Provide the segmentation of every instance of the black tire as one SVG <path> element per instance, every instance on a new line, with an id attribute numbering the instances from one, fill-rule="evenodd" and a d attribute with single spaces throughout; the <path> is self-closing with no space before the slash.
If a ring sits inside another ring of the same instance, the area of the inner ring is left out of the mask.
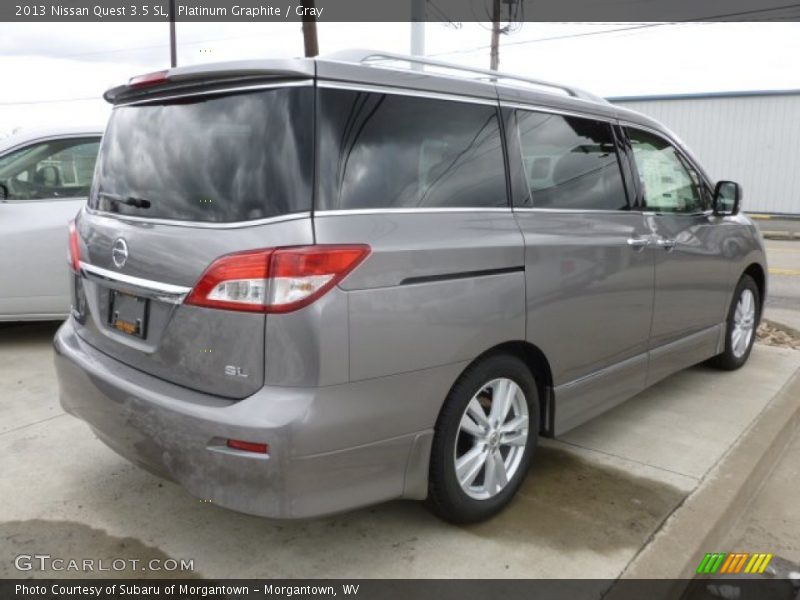
<path id="1" fill-rule="evenodd" d="M 498 354 L 484 358 L 467 368 L 454 385 L 447 397 L 436 424 L 430 462 L 429 487 L 427 502 L 432 511 L 444 520 L 455 523 L 468 523 L 482 521 L 495 515 L 508 504 L 519 488 L 527 474 L 537 444 L 539 424 L 539 396 L 534 378 L 525 363 L 512 355 Z M 468 495 L 462 488 L 457 479 L 454 460 L 461 419 L 471 399 L 491 381 L 499 378 L 507 378 L 517 384 L 524 395 L 528 413 L 528 436 L 519 465 L 504 487 L 492 497 L 485 499 L 476 499 Z"/>
<path id="2" fill-rule="evenodd" d="M 735 289 L 726 320 L 725 345 L 724 351 L 710 360 L 709 364 L 716 368 L 724 370 L 735 370 L 743 366 L 748 360 L 756 336 L 755 331 L 760 321 L 761 311 L 761 301 L 759 289 L 752 277 L 748 275 L 743 275 Z M 755 300 L 755 317 L 752 336 L 746 349 L 740 356 L 736 356 L 733 345 L 734 319 L 737 305 L 742 295 L 745 290 L 750 290 Z"/>

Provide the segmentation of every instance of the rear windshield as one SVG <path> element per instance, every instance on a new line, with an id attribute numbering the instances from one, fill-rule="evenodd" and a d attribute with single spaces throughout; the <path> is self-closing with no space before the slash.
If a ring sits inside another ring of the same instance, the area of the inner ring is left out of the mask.
<path id="1" fill-rule="evenodd" d="M 232 222 L 253 220 L 310 210 L 313 145 L 311 120 L 313 95 L 311 86 L 299 86 L 225 95 L 194 97 L 115 108 L 104 136 L 89 204 L 92 209 L 146 218 L 211 222 Z"/>

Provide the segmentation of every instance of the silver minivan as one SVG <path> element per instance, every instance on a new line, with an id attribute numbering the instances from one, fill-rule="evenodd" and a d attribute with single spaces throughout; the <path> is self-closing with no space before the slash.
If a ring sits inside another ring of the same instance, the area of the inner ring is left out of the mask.
<path id="1" fill-rule="evenodd" d="M 242 512 L 278 518 L 312 517 L 398 498 L 426 500 L 437 514 L 456 523 L 486 519 L 508 504 L 532 465 L 538 436 L 558 436 L 679 370 L 706 360 L 723 369 L 738 369 L 749 357 L 766 292 L 766 258 L 758 230 L 739 210 L 740 186 L 730 181 L 713 182 L 677 137 L 651 119 L 570 87 L 395 55 L 352 52 L 321 59 L 271 60 L 192 66 L 141 76 L 105 94 L 115 108 L 104 136 L 88 203 L 75 220 L 69 245 L 73 287 L 72 314 L 55 336 L 56 362 L 63 408 L 87 422 L 101 440 L 130 461 L 181 484 L 194 496 Z"/>

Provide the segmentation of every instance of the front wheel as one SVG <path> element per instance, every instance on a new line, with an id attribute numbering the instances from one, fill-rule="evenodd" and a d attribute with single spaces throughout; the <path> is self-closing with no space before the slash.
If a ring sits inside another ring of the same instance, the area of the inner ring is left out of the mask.
<path id="1" fill-rule="evenodd" d="M 431 455 L 428 502 L 434 512 L 445 520 L 458 523 L 476 522 L 493 516 L 509 502 L 526 476 L 537 442 L 539 418 L 539 403 L 536 382 L 525 364 L 514 356 L 496 354 L 469 367 L 451 389 L 437 422 Z"/>
<path id="2" fill-rule="evenodd" d="M 748 359 L 756 336 L 756 328 L 760 319 L 760 295 L 758 287 L 750 275 L 743 275 L 739 282 L 735 291 L 726 322 L 726 334 L 724 351 L 709 361 L 711 365 L 724 370 L 734 370 L 743 366 Z"/>

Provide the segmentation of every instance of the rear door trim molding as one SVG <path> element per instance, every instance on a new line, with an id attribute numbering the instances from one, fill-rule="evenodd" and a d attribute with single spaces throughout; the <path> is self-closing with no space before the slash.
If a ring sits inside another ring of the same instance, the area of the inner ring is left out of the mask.
<path id="1" fill-rule="evenodd" d="M 430 283 L 455 280 L 459 279 L 484 277 L 514 273 L 523 273 L 525 269 L 524 265 L 518 265 L 520 266 L 504 267 L 473 271 L 452 272 L 430 275 L 411 277 L 402 280 L 399 285 L 411 285 L 423 283 Z"/>
<path id="2" fill-rule="evenodd" d="M 306 211 L 248 221 L 226 222 L 212 222 L 179 220 L 152 218 L 127 215 L 98 210 L 85 206 L 84 209 L 87 214 L 119 220 L 137 223 L 157 224 L 183 227 L 213 229 L 236 229 L 295 220 L 310 218 L 312 212 Z"/>
<path id="3" fill-rule="evenodd" d="M 119 273 L 90 264 L 81 262 L 80 266 L 81 272 L 85 274 L 90 278 L 134 287 L 144 295 L 170 304 L 181 304 L 193 288 L 164 283 Z"/>

